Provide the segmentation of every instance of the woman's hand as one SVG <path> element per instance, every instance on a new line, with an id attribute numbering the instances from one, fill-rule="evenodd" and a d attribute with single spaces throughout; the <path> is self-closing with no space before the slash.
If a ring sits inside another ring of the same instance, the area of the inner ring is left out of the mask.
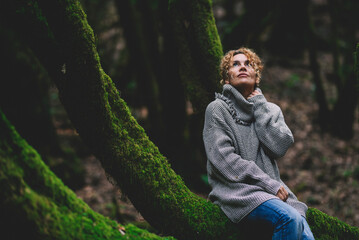
<path id="1" fill-rule="evenodd" d="M 253 97 L 257 95 L 259 95 L 261 94 L 258 90 L 254 90 L 248 97 L 247 99 Z"/>
<path id="2" fill-rule="evenodd" d="M 283 201 L 285 202 L 288 198 L 289 195 L 285 188 L 282 186 L 281 186 L 276 195 L 278 197 Z"/>

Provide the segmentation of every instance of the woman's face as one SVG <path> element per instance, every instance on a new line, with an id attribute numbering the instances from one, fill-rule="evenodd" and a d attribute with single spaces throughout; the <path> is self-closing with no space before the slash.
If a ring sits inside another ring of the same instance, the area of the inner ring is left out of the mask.
<path id="1" fill-rule="evenodd" d="M 252 92 L 256 83 L 256 73 L 254 69 L 250 64 L 248 58 L 243 54 L 238 54 L 233 57 L 231 66 L 228 72 L 229 77 L 230 78 L 225 81 L 225 83 L 230 84 L 234 87 L 241 92 L 245 91 L 248 92 Z"/>

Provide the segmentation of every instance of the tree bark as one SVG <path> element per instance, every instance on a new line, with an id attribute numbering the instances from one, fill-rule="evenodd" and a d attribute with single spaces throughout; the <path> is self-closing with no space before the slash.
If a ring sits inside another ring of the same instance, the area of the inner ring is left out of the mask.
<path id="1" fill-rule="evenodd" d="M 318 121 L 322 129 L 328 129 L 328 120 L 330 116 L 330 111 L 328 107 L 327 99 L 325 93 L 323 85 L 323 80 L 320 73 L 320 66 L 317 59 L 317 53 L 316 38 L 313 30 L 312 23 L 308 20 L 308 35 L 309 39 L 308 44 L 309 56 L 309 60 L 310 68 L 312 72 L 313 76 L 313 80 L 315 85 L 315 97 L 319 107 Z"/>
<path id="2" fill-rule="evenodd" d="M 352 23 L 358 21 L 357 11 L 359 10 L 359 5 L 357 2 L 333 0 L 329 2 L 330 9 L 334 12 L 331 16 L 333 16 L 332 22 L 335 22 L 333 27 L 335 36 L 333 37 L 336 41 L 336 46 L 333 51 L 333 58 L 343 58 L 342 64 L 336 65 L 338 60 L 334 59 L 334 75 L 338 80 L 337 89 L 338 93 L 337 100 L 334 107 L 332 116 L 332 128 L 334 134 L 344 139 L 351 139 L 353 136 L 353 126 L 355 119 L 355 113 L 358 102 L 359 93 L 357 87 L 359 83 L 359 79 L 357 79 L 354 72 L 355 70 L 353 54 L 356 50 L 355 48 L 357 41 L 356 35 L 357 29 Z M 340 46 L 339 41 L 345 42 L 346 45 Z"/>
<path id="3" fill-rule="evenodd" d="M 204 148 L 202 141 L 202 135 L 204 119 L 204 112 L 207 106 L 214 98 L 214 92 L 220 92 L 220 83 L 219 65 L 223 52 L 212 12 L 212 8 L 211 1 L 205 0 L 199 0 L 193 1 L 187 0 L 185 1 L 169 1 L 168 6 L 168 13 L 170 22 L 172 26 L 175 45 L 174 50 L 179 60 L 179 74 L 181 81 L 184 85 L 185 93 L 193 108 L 193 114 L 188 115 L 189 125 L 189 156 L 184 162 L 187 169 L 192 169 L 194 177 L 205 173 L 206 159 Z M 202 185 L 201 190 L 206 188 Z"/>
<path id="4" fill-rule="evenodd" d="M 50 113 L 49 89 L 51 83 L 46 71 L 31 50 L 27 46 L 22 44 L 14 35 L 11 31 L 0 25 L 0 49 L 4 62 L 0 66 L 0 71 L 5 78 L 1 81 L 0 90 L 0 106 L 1 108 L 23 137 L 35 147 L 43 155 L 47 156 L 51 154 L 59 154 L 61 150 L 59 144 L 52 121 Z"/>
<path id="5" fill-rule="evenodd" d="M 13 32 L 4 26 L 0 24 L 0 50 L 2 54 L 3 62 L 0 66 L 0 73 L 5 77 L 0 83 L 0 107 L 22 136 L 42 155 L 45 162 L 67 185 L 74 189 L 80 188 L 83 184 L 84 170 L 82 162 L 75 155 L 71 149 L 64 149 L 60 144 L 54 125 L 50 111 L 50 100 L 49 91 L 51 80 L 46 71 L 34 54 L 28 47 L 18 40 Z"/>
<path id="6" fill-rule="evenodd" d="M 219 91 L 220 87 L 219 80 L 220 82 L 219 65 L 220 61 L 223 54 L 220 40 L 217 31 L 211 8 L 212 8 L 211 1 L 207 0 L 185 1 L 179 1 L 169 1 L 169 11 L 174 30 L 175 40 L 177 44 L 177 52 L 179 53 L 180 65 L 180 74 L 182 82 L 185 84 L 185 88 L 196 112 L 203 114 L 209 102 L 213 100 L 214 96 L 214 92 Z"/>
<path id="7" fill-rule="evenodd" d="M 95 40 L 91 29 L 86 20 L 85 15 L 77 1 L 54 1 L 38 0 L 39 6 L 52 31 L 62 55 L 58 59 L 63 60 L 58 66 L 65 66 L 65 72 L 55 68 L 48 69 L 53 76 L 61 94 L 62 102 L 66 108 L 73 123 L 83 140 L 100 160 L 106 171 L 129 197 L 134 205 L 152 226 L 165 233 L 181 239 L 240 239 L 240 233 L 237 226 L 228 220 L 219 207 L 191 192 L 184 184 L 180 177 L 173 172 L 166 159 L 149 139 L 143 130 L 131 115 L 126 103 L 121 99 L 109 76 L 105 74 L 101 67 L 95 45 Z M 333 232 L 333 236 L 350 235 L 352 239 L 359 237 L 359 230 L 333 219 L 317 210 L 310 209 L 308 213 L 308 219 L 314 230 L 315 238 L 320 239 L 328 231 Z M 48 56 L 49 52 L 38 52 L 44 56 Z M 208 43 L 215 44 L 219 43 L 213 41 Z M 213 51 L 209 49 L 211 55 Z"/>
<path id="8" fill-rule="evenodd" d="M 163 125 L 161 109 L 161 105 L 159 99 L 159 88 L 156 73 L 152 67 L 151 61 L 153 59 L 150 53 L 152 49 L 148 47 L 147 41 L 148 37 L 145 33 L 143 26 L 144 24 L 142 19 L 144 18 L 137 10 L 134 3 L 129 0 L 121 0 L 115 1 L 117 10 L 119 13 L 126 40 L 126 44 L 129 54 L 128 68 L 137 84 L 136 105 L 139 107 L 146 106 L 148 109 L 148 119 L 146 122 L 149 127 L 145 127 L 148 131 L 149 135 L 153 141 L 161 146 L 161 136 L 163 136 Z"/>
<path id="9" fill-rule="evenodd" d="M 60 179 L 56 177 L 42 160 L 39 154 L 17 133 L 15 129 L 8 121 L 0 109 L 0 207 L 1 235 L 3 239 L 94 239 L 174 239 L 171 237 L 163 238 L 131 225 L 124 226 L 100 214 L 93 211 L 87 204 L 77 197 L 73 191 L 64 185 Z"/>
<path id="10" fill-rule="evenodd" d="M 38 1 L 38 5 L 44 15 L 39 20 L 45 19 L 54 37 L 56 46 L 61 50 L 52 63 L 48 70 L 58 86 L 61 100 L 64 105 L 73 124 L 84 141 L 99 159 L 106 171 L 129 197 L 131 201 L 151 225 L 163 232 L 171 232 L 175 235 L 185 239 L 197 238 L 202 239 L 217 239 L 223 236 L 233 235 L 233 231 L 228 231 L 228 227 L 232 225 L 218 207 L 190 192 L 181 179 L 170 167 L 165 157 L 161 155 L 157 147 L 150 141 L 142 128 L 131 115 L 126 103 L 120 98 L 117 90 L 111 80 L 102 70 L 96 50 L 95 41 L 92 30 L 88 25 L 84 14 L 77 1 L 58 1 L 49 3 L 48 1 Z M 38 50 L 41 59 L 49 59 L 52 52 Z M 38 41 L 31 43 L 35 45 L 42 43 Z"/>
<path id="11" fill-rule="evenodd" d="M 356 12 L 359 7 L 358 3 L 349 1 L 345 1 L 340 3 L 336 0 L 329 0 L 328 5 L 331 18 L 332 41 L 330 44 L 333 57 L 333 67 L 332 80 L 335 85 L 337 92 L 337 96 L 333 108 L 330 109 L 328 100 L 326 99 L 322 79 L 320 75 L 320 66 L 317 59 L 316 53 L 318 38 L 314 32 L 314 27 L 309 18 L 308 14 L 306 18 L 309 20 L 308 42 L 308 46 L 310 57 L 310 63 L 316 90 L 315 90 L 317 101 L 319 105 L 319 122 L 323 130 L 329 131 L 333 135 L 345 139 L 351 139 L 353 136 L 353 124 L 355 120 L 355 113 L 358 102 L 359 93 L 357 88 L 359 80 L 354 73 L 353 55 L 355 43 L 355 28 L 351 23 L 357 20 Z M 345 44 L 339 44 L 340 41 L 345 42 Z M 345 26 L 341 30 L 339 26 Z M 339 61 L 342 57 L 343 61 Z"/>
<path id="12" fill-rule="evenodd" d="M 193 179 L 193 171 L 191 171 L 197 167 L 193 167 L 189 172 L 188 163 L 191 162 L 188 156 L 189 150 L 185 136 L 186 129 L 186 125 L 188 121 L 188 117 L 186 113 L 186 105 L 185 90 L 180 78 L 179 67 L 178 52 L 173 50 L 176 49 L 175 39 L 171 22 L 169 21 L 170 17 L 168 10 L 168 1 L 161 0 L 159 3 L 158 13 L 159 17 L 158 22 L 161 27 L 162 47 L 160 61 L 157 61 L 158 75 L 161 101 L 163 109 L 163 118 L 165 134 L 164 139 L 165 144 L 163 148 L 160 147 L 162 153 L 168 158 L 171 165 L 174 170 L 185 179 Z"/>

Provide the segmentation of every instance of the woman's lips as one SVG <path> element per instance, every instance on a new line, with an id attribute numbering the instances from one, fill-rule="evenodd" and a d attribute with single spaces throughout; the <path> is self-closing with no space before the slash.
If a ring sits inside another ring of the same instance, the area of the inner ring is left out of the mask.
<path id="1" fill-rule="evenodd" d="M 248 75 L 249 74 L 242 73 L 237 76 L 239 77 L 247 77 Z"/>

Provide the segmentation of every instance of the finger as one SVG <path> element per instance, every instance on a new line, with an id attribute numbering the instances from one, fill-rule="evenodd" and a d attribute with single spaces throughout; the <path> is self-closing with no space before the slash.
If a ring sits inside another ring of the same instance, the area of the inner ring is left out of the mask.
<path id="1" fill-rule="evenodd" d="M 282 195 L 284 196 L 284 200 L 282 201 L 286 201 L 287 200 L 289 196 L 288 192 L 286 192 Z"/>
<path id="2" fill-rule="evenodd" d="M 284 195 L 288 195 L 288 193 L 286 189 L 282 186 L 280 189 L 281 193 Z"/>
<path id="3" fill-rule="evenodd" d="M 276 196 L 282 200 L 284 200 L 284 196 L 282 192 L 280 191 L 279 190 Z"/>
<path id="4" fill-rule="evenodd" d="M 288 198 L 289 194 L 287 190 L 283 188 L 286 199 Z"/>
<path id="5" fill-rule="evenodd" d="M 283 201 L 285 201 L 285 196 L 283 194 L 279 194 L 278 197 Z"/>
<path id="6" fill-rule="evenodd" d="M 282 201 L 286 201 L 288 197 L 288 193 L 284 187 L 282 186 L 281 186 L 277 193 L 277 197 L 279 197 Z"/>

